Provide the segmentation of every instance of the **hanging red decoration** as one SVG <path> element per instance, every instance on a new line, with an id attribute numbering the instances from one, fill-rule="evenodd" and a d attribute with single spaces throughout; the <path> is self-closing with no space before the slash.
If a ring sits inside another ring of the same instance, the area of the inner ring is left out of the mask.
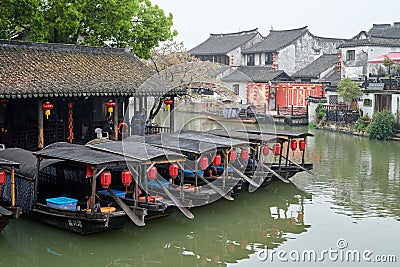
<path id="1" fill-rule="evenodd" d="M 235 162 L 237 158 L 237 154 L 235 150 L 233 150 L 228 153 L 228 158 L 230 162 Z"/>
<path id="2" fill-rule="evenodd" d="M 269 152 L 270 149 L 268 145 L 266 145 L 265 147 L 264 145 L 262 152 L 264 156 L 268 156 Z"/>
<path id="3" fill-rule="evenodd" d="M 213 157 L 213 158 L 212 162 L 215 167 L 219 167 L 217 166 L 221 165 L 221 155 L 217 154 Z"/>
<path id="4" fill-rule="evenodd" d="M 132 176 L 130 172 L 131 171 L 125 170 L 121 172 L 121 181 L 124 186 L 127 187 L 132 183 Z"/>
<path id="5" fill-rule="evenodd" d="M 157 168 L 154 166 L 153 166 L 147 171 L 147 175 L 148 179 L 153 180 L 157 177 Z"/>
<path id="6" fill-rule="evenodd" d="M 49 115 L 50 117 L 51 111 L 54 107 L 48 100 L 47 102 L 45 102 L 42 106 L 42 108 L 45 113 L 46 119 L 48 119 Z"/>
<path id="7" fill-rule="evenodd" d="M 241 159 L 246 160 L 250 159 L 249 158 L 249 150 L 245 149 L 244 148 L 241 152 Z"/>
<path id="8" fill-rule="evenodd" d="M 208 163 L 208 158 L 206 157 L 201 157 L 199 161 L 199 166 L 201 170 L 203 170 L 207 168 L 209 164 Z"/>
<path id="9" fill-rule="evenodd" d="M 103 188 L 105 189 L 109 187 L 111 183 L 112 177 L 110 172 L 109 171 L 105 171 L 101 173 L 101 177 L 100 182 Z"/>
<path id="10" fill-rule="evenodd" d="M 280 155 L 281 150 L 281 146 L 279 144 L 275 144 L 273 147 L 273 151 L 275 156 Z"/>
<path id="11" fill-rule="evenodd" d="M 164 100 L 164 104 L 165 104 L 168 111 L 170 111 L 170 105 L 174 104 L 173 103 L 173 100 L 169 98 L 167 98 Z"/>
<path id="12" fill-rule="evenodd" d="M 290 142 L 290 147 L 293 152 L 293 157 L 296 149 L 297 149 L 297 145 L 298 145 L 296 140 L 292 139 Z"/>
<path id="13" fill-rule="evenodd" d="M 299 147 L 300 151 L 304 152 L 303 151 L 305 150 L 306 146 L 306 141 L 302 140 L 299 142 Z"/>
<path id="14" fill-rule="evenodd" d="M 169 173 L 170 177 L 174 179 L 175 178 L 178 176 L 179 170 L 178 166 L 176 164 L 173 164 L 169 165 Z"/>
<path id="15" fill-rule="evenodd" d="M 5 184 L 6 180 L 6 174 L 4 170 L 1 170 L 0 173 L 0 187 L 1 187 Z"/>
<path id="16" fill-rule="evenodd" d="M 115 109 L 116 103 L 111 100 L 108 100 L 105 104 L 107 108 L 107 112 L 108 111 L 110 116 L 112 115 L 113 111 L 114 107 Z"/>
<path id="17" fill-rule="evenodd" d="M 93 177 L 94 173 L 92 166 L 88 164 L 87 166 L 86 164 L 86 176 L 87 178 L 92 177 Z"/>

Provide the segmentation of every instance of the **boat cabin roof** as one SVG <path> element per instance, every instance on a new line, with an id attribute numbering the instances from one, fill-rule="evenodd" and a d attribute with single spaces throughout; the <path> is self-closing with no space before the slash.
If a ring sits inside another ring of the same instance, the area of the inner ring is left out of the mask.
<path id="1" fill-rule="evenodd" d="M 52 144 L 37 152 L 33 153 L 36 157 L 46 159 L 56 159 L 74 162 L 74 163 L 87 164 L 91 165 L 96 168 L 113 165 L 119 165 L 123 162 L 126 162 L 126 158 L 123 156 L 114 154 L 107 152 L 99 151 L 86 147 L 82 145 L 72 144 L 64 142 L 61 142 Z M 138 164 L 139 166 L 140 162 L 133 159 L 129 159 L 130 164 Z"/>
<path id="2" fill-rule="evenodd" d="M 0 151 L 0 159 L 15 162 L 20 162 L 19 168 L 15 169 L 15 174 L 19 177 L 28 180 L 34 180 L 37 170 L 37 159 L 34 155 L 32 151 L 30 151 L 20 148 L 7 148 Z M 61 161 L 56 159 L 49 160 L 47 159 L 42 161 L 40 168 L 42 169 L 52 164 Z M 3 165 L 8 171 L 11 167 Z"/>
<path id="3" fill-rule="evenodd" d="M 249 140 L 245 140 L 235 139 L 231 138 L 231 136 L 222 136 L 213 134 L 209 132 L 205 132 L 190 130 L 183 130 L 174 133 L 171 135 L 175 136 L 179 136 L 179 138 L 183 138 L 193 140 L 201 140 L 202 142 L 206 142 L 214 144 L 218 146 L 233 147 L 245 146 L 249 146 L 250 144 Z"/>
<path id="4" fill-rule="evenodd" d="M 199 155 L 203 153 L 211 152 L 219 148 L 230 148 L 232 143 L 227 143 L 211 142 L 211 140 L 205 140 L 198 134 L 196 138 L 190 139 L 186 138 L 189 136 L 180 135 L 176 133 L 162 133 L 157 135 L 139 136 L 131 136 L 125 139 L 135 141 L 142 142 L 161 148 L 168 149 L 182 153 Z"/>
<path id="5" fill-rule="evenodd" d="M 99 151 L 107 152 L 126 157 L 139 161 L 143 164 L 160 163 L 174 162 L 185 161 L 186 157 L 183 155 L 170 150 L 160 148 L 152 146 L 148 144 L 131 139 L 125 139 L 122 141 L 111 141 L 107 140 L 102 142 L 89 142 L 86 146 Z"/>
<path id="6" fill-rule="evenodd" d="M 281 143 L 286 142 L 289 140 L 287 138 L 279 137 L 271 137 L 270 135 L 254 134 L 249 133 L 230 130 L 228 131 L 223 129 L 220 129 L 216 130 L 212 130 L 208 132 L 214 135 L 237 139 L 242 140 L 247 140 L 252 143 Z"/>
<path id="7" fill-rule="evenodd" d="M 313 134 L 306 132 L 302 133 L 298 132 L 280 131 L 264 129 L 239 129 L 235 131 L 244 132 L 246 132 L 252 134 L 256 134 L 261 135 L 261 134 L 265 135 L 269 135 L 278 136 L 289 138 L 303 138 L 309 136 L 314 136 Z"/>
<path id="8" fill-rule="evenodd" d="M 11 166 L 16 167 L 18 168 L 20 165 L 20 163 L 19 163 L 5 159 L 0 158 L 0 165 L 1 167 L 6 166 L 13 167 Z"/>

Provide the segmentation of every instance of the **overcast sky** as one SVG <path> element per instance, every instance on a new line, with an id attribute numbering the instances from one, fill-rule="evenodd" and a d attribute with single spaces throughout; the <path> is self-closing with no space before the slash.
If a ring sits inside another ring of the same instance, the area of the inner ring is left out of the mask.
<path id="1" fill-rule="evenodd" d="M 260 33 L 264 36 L 268 35 L 270 29 L 279 30 L 293 29 L 307 26 L 312 34 L 322 37 L 350 38 L 363 30 L 369 30 L 374 23 L 387 23 L 400 22 L 400 0 L 337 0 L 333 1 L 315 0 L 280 0 L 276 1 L 260 0 L 246 0 L 242 1 L 232 0 L 151 0 L 152 4 L 157 4 L 164 10 L 173 14 L 174 18 L 174 28 L 178 31 L 178 35 L 174 40 L 183 42 L 186 48 L 190 49 L 204 41 L 208 38 L 210 33 L 227 33 L 247 30 L 258 28 Z"/>

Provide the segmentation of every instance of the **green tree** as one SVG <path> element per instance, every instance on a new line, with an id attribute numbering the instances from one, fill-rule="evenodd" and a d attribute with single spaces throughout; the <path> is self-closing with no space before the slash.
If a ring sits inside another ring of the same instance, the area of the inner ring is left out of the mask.
<path id="1" fill-rule="evenodd" d="M 151 58 L 150 50 L 161 42 L 172 39 L 177 33 L 173 28 L 173 14 L 166 15 L 157 5 L 153 6 L 149 0 L 23 0 L 2 0 L 0 4 L 0 38 L 11 39 L 17 37 L 33 41 L 104 46 L 122 47 L 131 46 L 134 53 L 143 58 Z"/>
<path id="2" fill-rule="evenodd" d="M 357 82 L 353 81 L 349 78 L 343 78 L 338 85 L 338 89 L 337 91 L 341 97 L 345 98 L 344 99 L 356 104 L 356 109 L 359 110 L 358 104 L 357 100 L 362 94 L 361 90 Z"/>
<path id="3" fill-rule="evenodd" d="M 392 137 L 394 133 L 394 129 L 395 119 L 393 115 L 390 111 L 386 110 L 383 110 L 385 111 L 375 113 L 373 120 L 368 127 L 367 131 L 370 139 L 383 140 L 388 140 Z"/>

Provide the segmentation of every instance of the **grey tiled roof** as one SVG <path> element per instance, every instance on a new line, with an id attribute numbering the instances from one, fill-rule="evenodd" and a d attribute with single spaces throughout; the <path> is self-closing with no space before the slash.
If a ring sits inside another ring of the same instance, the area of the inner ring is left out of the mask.
<path id="1" fill-rule="evenodd" d="M 56 44 L 24 42 L 0 40 L 0 98 L 76 96 L 131 96 L 135 94 L 162 94 L 173 88 L 165 81 L 159 77 L 133 54 L 122 49 L 102 47 L 96 47 Z"/>
<path id="2" fill-rule="evenodd" d="M 371 36 L 371 37 L 364 39 L 352 40 L 339 45 L 339 48 L 349 47 L 368 46 L 379 46 L 396 47 L 400 47 L 400 38 L 395 38 L 375 37 Z"/>
<path id="3" fill-rule="evenodd" d="M 259 34 L 258 29 L 254 29 L 254 30 L 238 32 L 237 33 L 219 34 L 210 34 L 210 37 L 204 42 L 188 51 L 190 54 L 198 56 L 203 55 L 221 55 L 226 54 L 231 51 L 245 44 Z"/>
<path id="4" fill-rule="evenodd" d="M 273 70 L 269 67 L 263 66 L 243 66 L 238 68 L 230 74 L 220 79 L 225 82 L 266 82 L 276 80 L 293 80 L 282 70 Z"/>
<path id="5" fill-rule="evenodd" d="M 377 37 L 396 38 L 400 38 L 400 23 L 396 22 L 393 26 L 389 24 L 373 24 L 373 27 L 369 30 L 368 34 L 371 36 Z"/>
<path id="6" fill-rule="evenodd" d="M 330 68 L 334 65 L 337 64 L 338 58 L 337 54 L 326 54 L 321 56 L 317 59 L 302 69 L 298 71 L 291 76 L 294 78 L 319 78 L 319 75 L 323 72 Z"/>
<path id="7" fill-rule="evenodd" d="M 277 31 L 275 30 L 271 30 L 269 35 L 262 41 L 256 44 L 247 50 L 243 51 L 243 53 L 250 53 L 271 52 L 275 52 L 289 45 L 306 33 L 308 29 L 306 25 L 305 27 L 297 29 Z"/>

